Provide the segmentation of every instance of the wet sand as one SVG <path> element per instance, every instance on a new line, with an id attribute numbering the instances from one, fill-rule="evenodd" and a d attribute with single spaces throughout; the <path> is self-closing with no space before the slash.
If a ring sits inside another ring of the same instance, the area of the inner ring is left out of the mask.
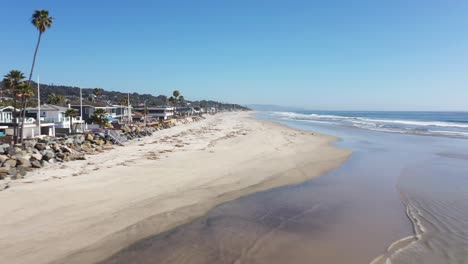
<path id="1" fill-rule="evenodd" d="M 70 162 L 60 166 L 45 168 L 33 173 L 22 183 L 0 192 L 1 207 L 0 214 L 0 263 L 96 263 L 146 237 L 161 233 L 188 222 L 204 214 L 217 205 L 252 193 L 284 185 L 298 183 L 318 176 L 338 166 L 349 157 L 350 151 L 329 145 L 338 139 L 329 136 L 299 131 L 279 124 L 255 120 L 248 113 L 229 113 L 208 117 L 206 120 L 161 131 L 153 136 L 93 157 L 87 161 Z"/>

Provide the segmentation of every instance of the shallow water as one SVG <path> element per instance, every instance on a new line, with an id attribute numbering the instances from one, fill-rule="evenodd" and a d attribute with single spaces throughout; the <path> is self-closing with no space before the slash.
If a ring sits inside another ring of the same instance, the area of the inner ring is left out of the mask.
<path id="1" fill-rule="evenodd" d="M 342 166 L 318 178 L 299 185 L 282 187 L 248 196 L 222 205 L 212 210 L 204 217 L 166 233 L 141 241 L 115 255 L 104 263 L 369 263 L 383 253 L 394 263 L 467 263 L 467 257 L 468 173 L 468 140 L 449 138 L 396 134 L 294 121 L 276 120 L 302 129 L 319 131 L 344 138 L 338 145 L 354 150 L 352 157 Z M 413 242 L 397 244 L 390 252 L 385 252 L 392 243 L 413 234 L 413 225 L 406 213 L 401 197 L 408 206 L 411 220 L 422 225 L 416 230 L 420 237 Z"/>

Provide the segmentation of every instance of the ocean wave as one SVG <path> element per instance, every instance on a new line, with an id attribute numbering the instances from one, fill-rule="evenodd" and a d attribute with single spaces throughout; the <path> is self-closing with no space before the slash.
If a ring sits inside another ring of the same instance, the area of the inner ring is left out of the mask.
<path id="1" fill-rule="evenodd" d="M 443 121 L 434 121 L 430 120 L 426 121 L 416 120 L 391 119 L 375 118 L 359 116 L 346 116 L 327 114 L 304 113 L 288 112 L 270 112 L 274 116 L 286 120 L 299 121 L 306 122 L 331 124 L 348 127 L 352 127 L 383 132 L 410 134 L 423 135 L 448 136 L 451 137 L 468 137 L 468 124 Z"/>
<path id="2" fill-rule="evenodd" d="M 379 119 L 363 117 L 347 116 L 331 115 L 309 114 L 305 114 L 290 112 L 273 112 L 274 115 L 279 116 L 292 118 L 296 119 L 300 118 L 311 119 L 318 119 L 341 120 L 355 122 L 366 122 L 369 124 L 374 124 L 376 125 L 380 123 L 397 124 L 403 125 L 420 126 L 448 127 L 457 128 L 468 128 L 468 122 L 457 122 L 435 121 L 425 121 L 413 120 L 391 119 Z"/>

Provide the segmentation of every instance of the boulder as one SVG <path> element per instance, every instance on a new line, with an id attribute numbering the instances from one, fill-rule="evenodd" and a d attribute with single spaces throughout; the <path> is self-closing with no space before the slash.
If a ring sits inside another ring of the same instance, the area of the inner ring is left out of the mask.
<path id="1" fill-rule="evenodd" d="M 12 146 L 11 146 L 7 148 L 6 153 L 11 156 L 12 156 L 16 154 L 16 148 Z"/>
<path id="2" fill-rule="evenodd" d="M 3 164 L 8 158 L 6 155 L 0 155 L 0 164 Z"/>
<path id="3" fill-rule="evenodd" d="M 44 143 L 37 143 L 35 146 L 36 149 L 39 150 L 44 150 L 46 148 L 46 144 Z"/>
<path id="4" fill-rule="evenodd" d="M 35 147 L 35 146 L 37 143 L 37 141 L 35 140 L 25 140 L 23 144 L 26 148 L 31 148 Z"/>
<path id="5" fill-rule="evenodd" d="M 44 150 L 43 160 L 49 161 L 49 160 L 54 158 L 55 157 L 55 153 L 51 150 L 46 150 L 45 152 Z"/>
<path id="6" fill-rule="evenodd" d="M 29 159 L 24 158 L 20 158 L 17 160 L 19 165 L 23 167 L 27 168 L 31 167 L 31 161 L 30 163 Z"/>
<path id="7" fill-rule="evenodd" d="M 86 134 L 86 140 L 89 141 L 93 141 L 94 139 L 94 135 L 92 134 Z"/>
<path id="8" fill-rule="evenodd" d="M 18 175 L 25 176 L 27 173 L 27 168 L 21 165 L 16 168 L 17 170 L 17 175 L 20 174 Z"/>
<path id="9" fill-rule="evenodd" d="M 7 174 L 10 169 L 11 168 L 5 167 L 0 167 L 0 174 Z"/>
<path id="10" fill-rule="evenodd" d="M 16 176 L 17 172 L 17 169 L 15 168 L 10 168 L 7 173 L 8 175 L 12 176 Z"/>
<path id="11" fill-rule="evenodd" d="M 18 162 L 14 159 L 9 159 L 5 161 L 4 164 L 4 165 L 7 164 L 8 166 L 8 167 L 12 168 L 16 167 L 17 163 Z"/>
<path id="12" fill-rule="evenodd" d="M 40 161 L 38 160 L 33 160 L 31 163 L 32 167 L 35 168 L 41 168 L 42 166 Z"/>
<path id="13" fill-rule="evenodd" d="M 42 160 L 43 156 L 41 154 L 37 153 L 38 154 L 31 154 L 31 159 L 34 160 Z"/>

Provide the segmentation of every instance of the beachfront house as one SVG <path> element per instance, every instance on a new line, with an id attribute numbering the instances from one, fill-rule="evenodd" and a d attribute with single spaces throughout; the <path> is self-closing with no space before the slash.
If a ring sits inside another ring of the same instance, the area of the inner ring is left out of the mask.
<path id="1" fill-rule="evenodd" d="M 197 111 L 192 107 L 177 107 L 176 110 L 177 115 L 184 116 L 191 116 L 195 114 L 196 114 Z"/>
<path id="2" fill-rule="evenodd" d="M 40 113 L 41 123 L 53 123 L 56 131 L 56 133 L 62 133 L 66 134 L 71 132 L 74 126 L 78 131 L 81 127 L 80 124 L 84 123 L 79 115 L 71 120 L 72 127 L 70 127 L 70 117 L 66 117 L 65 113 L 69 108 L 65 107 L 54 105 L 45 104 L 40 107 Z M 28 117 L 37 118 L 37 114 L 38 108 L 26 108 L 26 114 Z"/>
<path id="3" fill-rule="evenodd" d="M 55 128 L 54 123 L 46 122 L 41 123 L 39 128 L 35 118 L 27 115 L 25 121 L 23 134 L 23 138 L 28 138 L 37 136 L 42 135 L 55 136 Z M 0 108 L 0 136 L 1 134 L 12 136 L 14 133 L 14 124 L 13 115 L 14 109 L 11 105 L 6 107 Z M 18 126 L 21 126 L 19 117 L 20 111 L 16 108 L 17 116 L 17 122 Z"/>
<path id="4" fill-rule="evenodd" d="M 154 120 L 165 120 L 173 116 L 174 116 L 175 107 L 146 107 L 147 113 L 147 119 L 149 120 L 153 119 Z M 133 110 L 143 113 L 145 112 L 145 108 L 143 107 L 138 107 Z"/>
<path id="5" fill-rule="evenodd" d="M 87 123 L 92 123 L 92 116 L 97 109 L 103 109 L 108 113 L 108 118 L 111 122 L 114 121 L 119 121 L 126 120 L 128 117 L 129 106 L 111 105 L 106 103 L 100 102 L 94 102 L 86 100 L 83 100 L 82 106 L 83 110 L 83 120 Z M 70 107 L 76 109 L 80 114 L 80 108 L 81 106 L 79 100 L 70 102 Z"/>

